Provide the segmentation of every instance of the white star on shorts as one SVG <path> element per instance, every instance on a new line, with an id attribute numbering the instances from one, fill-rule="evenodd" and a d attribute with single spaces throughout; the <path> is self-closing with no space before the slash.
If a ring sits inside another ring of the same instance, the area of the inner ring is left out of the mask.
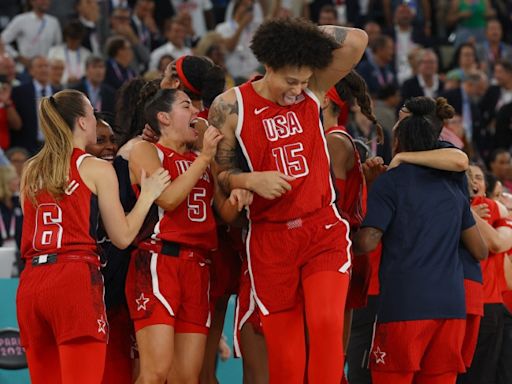
<path id="1" fill-rule="evenodd" d="M 376 360 L 377 365 L 378 364 L 380 363 L 385 364 L 384 357 L 386 356 L 386 352 L 381 351 L 379 346 L 377 349 L 373 352 L 375 356 Z"/>
<path id="2" fill-rule="evenodd" d="M 144 297 L 144 293 L 141 293 L 140 297 L 139 298 L 135 300 L 137 304 L 137 311 L 143 310 L 146 311 L 146 305 L 150 300 L 150 298 L 148 298 Z"/>
<path id="3" fill-rule="evenodd" d="M 97 320 L 98 326 L 98 333 L 101 333 L 106 334 L 106 330 L 105 329 L 106 325 L 106 321 L 104 320 L 103 315 L 102 315 L 100 319 Z"/>

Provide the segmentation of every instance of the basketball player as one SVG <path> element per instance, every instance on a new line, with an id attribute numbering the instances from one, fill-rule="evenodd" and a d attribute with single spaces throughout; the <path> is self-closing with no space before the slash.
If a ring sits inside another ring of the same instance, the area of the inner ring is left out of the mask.
<path id="1" fill-rule="evenodd" d="M 361 58 L 367 43 L 367 36 L 362 30 L 329 26 L 320 28 L 304 20 L 280 19 L 263 22 L 253 37 L 251 48 L 258 60 L 264 64 L 266 73 L 264 77 L 227 91 L 217 98 L 210 108 L 209 122 L 221 129 L 223 136 L 216 159 L 219 170 L 219 183 L 226 192 L 238 187 L 256 192 L 249 213 L 249 232 L 246 246 L 252 288 L 262 319 L 269 360 L 270 383 L 303 383 L 306 366 L 306 347 L 304 331 L 304 312 L 309 336 L 308 379 L 310 383 L 339 383 L 342 377 L 343 365 L 343 311 L 349 278 L 350 262 L 349 224 L 342 219 L 335 203 L 334 184 L 330 174 L 328 153 L 320 118 L 320 108 L 326 92 L 350 71 Z"/>
<path id="2" fill-rule="evenodd" d="M 193 127 L 198 111 L 184 92 L 173 89 L 163 89 L 147 102 L 145 109 L 146 122 L 156 131 L 160 138 L 156 144 L 143 141 L 136 144 L 130 154 L 130 168 L 135 175 L 141 168 L 149 171 L 162 165 L 171 172 L 172 183 L 156 202 L 159 208 L 159 220 L 154 228 L 152 238 L 139 243 L 136 256 L 132 258 L 128 274 L 126 290 L 131 316 L 134 321 L 142 371 L 136 383 L 197 382 L 203 359 L 207 332 L 210 321 L 208 292 L 209 286 L 209 252 L 217 247 L 216 225 L 212 207 L 216 185 L 209 169 L 210 162 L 215 154 L 217 143 L 223 137 L 215 127 L 210 126 L 204 134 L 202 150 L 199 155 L 189 149 L 198 137 L 198 131 Z M 223 200 L 215 206 L 220 214 L 228 223 L 237 217 L 239 211 L 237 205 Z M 242 195 L 232 191 L 239 203 Z"/>
<path id="3" fill-rule="evenodd" d="M 377 319 L 377 324 L 370 362 L 373 383 L 455 383 L 457 373 L 464 370 L 461 351 L 465 328 L 465 308 L 463 270 L 458 251 L 458 236 L 462 232 L 461 237 L 467 249 L 479 260 L 486 256 L 487 248 L 481 237 L 470 212 L 468 201 L 463 198 L 457 177 L 433 169 L 403 164 L 380 176 L 375 182 L 369 194 L 367 215 L 354 240 L 355 253 L 367 252 L 375 248 L 382 237 L 383 249 L 380 270 L 381 293 Z M 438 131 L 429 111 L 408 103 L 408 110 L 411 115 L 401 120 L 394 130 L 394 152 L 432 150 L 438 147 Z"/>
<path id="4" fill-rule="evenodd" d="M 28 263 L 21 277 L 17 297 L 17 312 L 23 346 L 25 346 L 32 383 L 100 383 L 103 375 L 108 328 L 103 297 L 103 285 L 96 248 L 96 232 L 99 207 L 105 228 L 112 242 L 121 248 L 127 247 L 135 237 L 151 205 L 169 183 L 169 172 L 158 169 L 150 179 L 143 178 L 140 200 L 126 217 L 119 201 L 116 175 L 110 163 L 84 153 L 84 147 L 96 141 L 96 121 L 91 104 L 83 94 L 77 91 L 65 90 L 41 101 L 40 118 L 45 140 L 42 150 L 28 162 L 23 175 L 21 194 L 24 217 L 21 255 Z"/>

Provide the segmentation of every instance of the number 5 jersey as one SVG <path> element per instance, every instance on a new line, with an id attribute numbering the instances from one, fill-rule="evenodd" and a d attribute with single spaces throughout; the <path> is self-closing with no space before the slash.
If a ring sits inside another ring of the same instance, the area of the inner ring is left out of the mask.
<path id="1" fill-rule="evenodd" d="M 35 205 L 26 195 L 24 199 L 24 219 L 21 246 L 21 253 L 23 258 L 29 260 L 38 255 L 61 253 L 80 255 L 97 255 L 96 233 L 99 215 L 97 197 L 86 185 L 80 176 L 78 169 L 83 160 L 90 155 L 75 147 L 71 156 L 69 176 L 69 182 L 64 194 L 58 198 L 53 197 L 43 189 L 37 194 Z"/>
<path id="2" fill-rule="evenodd" d="M 154 228 L 152 238 L 167 241 L 179 243 L 187 246 L 209 251 L 217 248 L 217 239 L 216 224 L 212 208 L 214 192 L 214 180 L 209 168 L 203 174 L 185 200 L 172 211 L 166 211 L 159 207 L 158 212 L 159 221 Z M 181 154 L 159 144 L 155 144 L 156 148 L 164 169 L 168 170 L 171 177 L 171 183 L 181 175 L 185 173 L 198 155 L 191 151 Z"/>

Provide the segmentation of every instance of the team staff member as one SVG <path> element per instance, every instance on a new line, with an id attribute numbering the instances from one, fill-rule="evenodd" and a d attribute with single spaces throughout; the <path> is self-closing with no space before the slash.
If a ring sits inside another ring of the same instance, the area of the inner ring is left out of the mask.
<path id="1" fill-rule="evenodd" d="M 159 168 L 149 180 L 143 176 L 141 199 L 126 217 L 119 201 L 116 175 L 110 164 L 85 153 L 83 148 L 96 140 L 96 121 L 91 104 L 81 92 L 68 90 L 41 100 L 40 119 L 46 142 L 41 151 L 27 163 L 22 180 L 21 193 L 24 219 L 21 255 L 28 263 L 21 277 L 17 297 L 17 312 L 23 344 L 26 350 L 32 383 L 100 383 L 103 374 L 108 329 L 103 298 L 103 286 L 96 249 L 96 232 L 99 207 L 105 228 L 112 242 L 122 248 L 127 247 L 136 235 L 152 203 L 169 183 L 169 173 Z"/>
<path id="2" fill-rule="evenodd" d="M 215 182 L 208 167 L 215 154 L 217 145 L 222 136 L 215 127 L 211 126 L 205 131 L 201 153 L 197 154 L 189 149 L 199 137 L 194 125 L 198 111 L 184 92 L 173 89 L 160 90 L 145 106 L 146 121 L 160 136 L 158 143 L 141 142 L 136 144 L 131 151 L 129 165 L 135 176 L 141 168 L 150 171 L 161 166 L 169 170 L 173 181 L 156 202 L 159 208 L 159 220 L 153 230 L 152 239 L 141 242 L 136 256 L 132 258 L 128 274 L 126 292 L 131 315 L 134 321 L 141 363 L 141 373 L 136 383 L 190 382 L 198 380 L 204 354 L 204 349 L 210 320 L 208 296 L 209 282 L 209 252 L 217 247 L 216 226 L 212 208 L 215 190 Z M 224 199 L 217 206 L 219 213 L 229 222 L 238 216 L 238 207 Z M 241 197 L 235 190 L 231 197 Z"/>
<path id="3" fill-rule="evenodd" d="M 312 383 L 339 383 L 342 377 L 343 365 L 343 314 L 350 270 L 348 227 L 335 205 L 334 184 L 330 174 L 329 159 L 319 111 L 326 92 L 350 71 L 361 58 L 367 43 L 367 36 L 362 30 L 329 26 L 319 28 L 304 20 L 279 20 L 264 22 L 253 36 L 251 48 L 257 58 L 265 67 L 265 76 L 224 93 L 215 100 L 210 109 L 209 122 L 220 128 L 224 136 L 216 160 L 220 170 L 219 181 L 226 192 L 238 187 L 252 190 L 256 195 L 249 211 L 250 220 L 247 249 L 252 289 L 261 314 L 268 352 L 270 383 L 303 383 L 306 369 L 306 345 L 304 331 L 304 312 L 309 336 L 308 380 Z"/>
<path id="4" fill-rule="evenodd" d="M 477 259 L 486 257 L 487 248 L 476 227 L 467 200 L 463 198 L 458 179 L 437 170 L 407 164 L 403 164 L 378 177 L 369 194 L 367 215 L 354 241 L 354 249 L 357 254 L 372 251 L 382 237 L 383 249 L 380 270 L 381 295 L 377 317 L 377 326 L 370 361 L 373 383 L 455 383 L 457 372 L 465 370 L 461 353 L 465 326 L 464 275 L 458 251 L 459 239 L 453 235 L 460 234 L 465 246 Z M 394 152 L 432 150 L 438 146 L 438 132 L 434 129 L 435 123 L 426 111 L 416 110 L 409 105 L 409 116 L 399 122 L 394 133 Z"/>

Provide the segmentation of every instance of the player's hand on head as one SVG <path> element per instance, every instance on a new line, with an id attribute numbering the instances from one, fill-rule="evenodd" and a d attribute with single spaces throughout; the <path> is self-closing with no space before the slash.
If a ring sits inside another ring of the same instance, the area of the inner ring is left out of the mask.
<path id="1" fill-rule="evenodd" d="M 387 168 L 384 164 L 384 162 L 382 158 L 378 156 L 367 159 L 362 165 L 363 171 L 367 184 L 371 184 L 378 176 L 385 172 Z"/>
<path id="2" fill-rule="evenodd" d="M 223 136 L 220 132 L 216 127 L 210 125 L 206 130 L 204 134 L 203 140 L 203 144 L 201 154 L 205 157 L 211 162 L 215 156 L 217 149 L 218 143 L 222 140 Z"/>
<path id="3" fill-rule="evenodd" d="M 484 203 L 483 204 L 479 204 L 471 207 L 472 210 L 481 218 L 485 220 L 486 219 L 490 218 L 490 210 L 488 204 Z"/>
<path id="4" fill-rule="evenodd" d="M 142 134 L 142 138 L 146 141 L 153 143 L 156 143 L 159 139 L 159 135 L 151 128 L 149 124 L 145 124 Z"/>
<path id="5" fill-rule="evenodd" d="M 272 200 L 281 196 L 292 189 L 290 182 L 295 180 L 295 178 L 277 171 L 267 171 L 263 172 L 253 172 L 253 180 L 251 183 L 251 190 L 260 196 L 266 199 Z"/>
<path id="6" fill-rule="evenodd" d="M 232 190 L 229 197 L 229 201 L 232 205 L 236 205 L 239 212 L 246 206 L 248 206 L 252 204 L 253 198 L 253 194 L 250 190 L 236 188 Z"/>
<path id="7" fill-rule="evenodd" d="M 159 168 L 150 176 L 148 178 L 144 169 L 142 169 L 141 174 L 141 183 L 140 181 L 141 189 L 141 194 L 147 194 L 152 200 L 156 200 L 170 183 L 170 176 L 168 171 L 162 168 Z"/>

